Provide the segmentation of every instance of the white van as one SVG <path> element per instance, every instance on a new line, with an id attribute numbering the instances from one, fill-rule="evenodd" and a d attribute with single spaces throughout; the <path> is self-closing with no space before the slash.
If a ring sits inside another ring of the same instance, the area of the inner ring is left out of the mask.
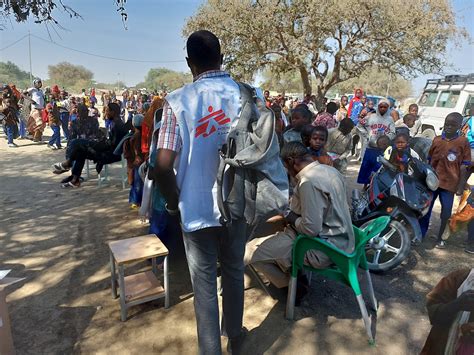
<path id="1" fill-rule="evenodd" d="M 422 126 L 423 136 L 433 139 L 435 135 L 440 135 L 444 124 L 444 120 L 447 115 L 452 112 L 458 112 L 465 116 L 467 115 L 470 104 L 474 102 L 474 73 L 466 75 L 449 75 L 442 79 L 429 79 L 426 84 L 422 94 L 416 103 L 419 105 L 419 114 L 422 121 Z"/>

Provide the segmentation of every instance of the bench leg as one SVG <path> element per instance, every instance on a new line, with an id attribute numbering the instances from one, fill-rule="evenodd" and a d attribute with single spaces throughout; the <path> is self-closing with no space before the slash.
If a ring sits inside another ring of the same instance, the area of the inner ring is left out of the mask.
<path id="1" fill-rule="evenodd" d="M 168 255 L 167 255 L 164 260 L 163 264 L 164 278 L 165 300 L 165 308 L 169 308 L 170 304 L 169 295 L 169 286 L 168 267 Z"/>
<path id="2" fill-rule="evenodd" d="M 118 270 L 119 268 L 119 280 L 120 296 L 121 316 L 121 321 L 126 321 L 127 317 L 127 309 L 125 297 L 125 290 L 124 271 L 124 267 L 123 265 L 119 265 Z"/>
<path id="3" fill-rule="evenodd" d="M 117 282 L 115 266 L 115 261 L 111 250 L 110 252 L 110 260 L 111 276 L 111 280 L 112 294 L 113 298 L 117 298 L 117 287 L 116 289 Z"/>

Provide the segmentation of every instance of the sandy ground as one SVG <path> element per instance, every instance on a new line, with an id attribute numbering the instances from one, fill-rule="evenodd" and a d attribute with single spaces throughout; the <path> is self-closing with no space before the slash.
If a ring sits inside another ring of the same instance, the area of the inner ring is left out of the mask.
<path id="1" fill-rule="evenodd" d="M 135 307 L 129 312 L 129 320 L 120 322 L 119 302 L 111 296 L 107 241 L 147 234 L 147 226 L 140 223 L 135 212 L 128 209 L 128 191 L 121 190 L 117 165 L 111 169 L 112 180 L 109 185 L 98 189 L 95 173 L 80 189 L 62 190 L 59 184 L 60 177 L 51 174 L 50 165 L 63 159 L 65 151 L 51 151 L 44 145 L 35 145 L 28 141 L 18 141 L 20 148 L 8 149 L 2 132 L 0 141 L 0 269 L 14 269 L 10 275 L 26 279 L 11 287 L 8 296 L 14 339 L 18 354 L 63 354 L 74 353 L 129 354 L 168 353 L 193 354 L 198 352 L 190 282 L 184 258 L 179 256 L 171 261 L 171 308 L 165 311 L 162 300 Z M 284 319 L 285 295 L 273 290 L 275 298 L 271 298 L 247 278 L 244 324 L 249 330 L 245 354 L 414 354 L 420 351 L 429 330 L 429 323 L 424 306 L 424 297 L 442 276 L 455 269 L 474 265 L 473 258 L 461 249 L 467 234 L 461 234 L 449 240 L 448 249 L 434 250 L 434 241 L 428 240 L 421 246 L 414 249 L 402 267 L 384 275 L 373 275 L 375 292 L 380 304 L 376 325 L 377 346 L 369 347 L 356 302 L 350 289 L 319 277 L 313 277 L 311 292 L 296 312 L 296 322 Z M 347 184 L 352 188 L 357 165 L 351 164 Z M 432 231 L 437 228 L 438 208 L 433 215 Z"/>

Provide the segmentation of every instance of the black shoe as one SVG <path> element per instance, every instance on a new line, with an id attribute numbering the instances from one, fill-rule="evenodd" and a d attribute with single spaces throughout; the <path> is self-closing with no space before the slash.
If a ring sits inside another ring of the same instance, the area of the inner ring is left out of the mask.
<path id="1" fill-rule="evenodd" d="M 470 242 L 472 243 L 467 243 L 466 247 L 465 247 L 464 251 L 469 254 L 474 254 L 474 242 Z"/>
<path id="2" fill-rule="evenodd" d="M 68 183 L 68 182 L 72 181 L 73 177 L 72 175 L 71 175 L 67 177 L 62 180 L 61 181 L 62 184 Z"/>
<path id="3" fill-rule="evenodd" d="M 98 174 L 100 174 L 103 168 L 104 164 L 99 162 L 97 163 L 96 164 L 96 170 Z"/>
<path id="4" fill-rule="evenodd" d="M 241 333 L 241 334 L 236 337 L 232 338 L 229 338 L 227 345 L 227 352 L 230 354 L 237 355 L 242 354 L 243 346 L 248 330 L 244 327 L 243 326 Z"/>

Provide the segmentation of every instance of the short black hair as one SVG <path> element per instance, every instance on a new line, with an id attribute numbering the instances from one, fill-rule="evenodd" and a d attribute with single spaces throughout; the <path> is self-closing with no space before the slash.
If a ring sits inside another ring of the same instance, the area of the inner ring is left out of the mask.
<path id="1" fill-rule="evenodd" d="M 414 115 L 412 114 L 406 114 L 403 118 L 404 123 L 406 123 L 407 120 L 411 119 L 415 120 L 418 118 Z"/>
<path id="2" fill-rule="evenodd" d="M 315 132 L 323 132 L 325 134 L 326 140 L 327 142 L 328 138 L 328 129 L 324 126 L 319 125 L 314 127 L 311 133 L 311 135 Z"/>
<path id="3" fill-rule="evenodd" d="M 329 113 L 334 115 L 338 109 L 338 107 L 336 103 L 334 102 L 329 102 L 326 106 L 326 111 Z"/>
<path id="4" fill-rule="evenodd" d="M 120 117 L 121 110 L 119 104 L 113 102 L 109 102 L 107 106 L 110 111 L 114 113 L 114 117 Z"/>
<path id="5" fill-rule="evenodd" d="M 309 153 L 306 147 L 300 142 L 296 141 L 292 141 L 285 144 L 282 149 L 280 154 L 282 159 L 282 160 L 286 160 L 289 158 L 302 158 L 308 155 L 309 155 Z"/>
<path id="6" fill-rule="evenodd" d="M 308 124 L 303 126 L 300 132 L 301 137 L 304 142 L 305 138 L 309 139 L 311 136 L 315 128 L 316 127 L 311 124 Z"/>
<path id="7" fill-rule="evenodd" d="M 299 114 L 310 123 L 312 121 L 313 117 L 313 115 L 310 110 L 309 110 L 307 105 L 303 104 L 299 104 L 291 111 L 291 115 L 295 114 Z"/>
<path id="8" fill-rule="evenodd" d="M 413 103 L 409 105 L 408 109 L 409 111 L 414 107 L 416 107 L 418 110 L 418 105 L 415 103 Z"/>
<path id="9" fill-rule="evenodd" d="M 450 119 L 456 119 L 454 120 L 459 121 L 460 124 L 462 124 L 464 118 L 463 117 L 460 113 L 456 112 L 451 112 L 446 116 L 445 121 L 449 118 Z"/>
<path id="10" fill-rule="evenodd" d="M 205 30 L 200 30 L 192 33 L 187 40 L 187 44 L 186 44 L 188 59 L 195 65 L 202 69 L 209 69 L 221 65 L 221 47 L 218 39 L 212 32 Z"/>
<path id="11" fill-rule="evenodd" d="M 410 138 L 409 134 L 405 131 L 401 131 L 397 133 L 393 141 L 394 142 L 399 138 L 403 137 L 408 143 L 410 139 Z"/>

